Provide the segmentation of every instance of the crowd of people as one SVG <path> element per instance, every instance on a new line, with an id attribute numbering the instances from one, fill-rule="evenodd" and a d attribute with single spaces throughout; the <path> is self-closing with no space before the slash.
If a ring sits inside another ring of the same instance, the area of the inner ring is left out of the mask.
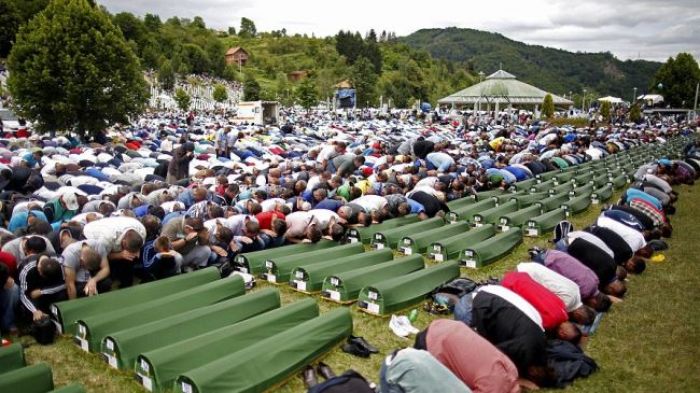
<path id="1" fill-rule="evenodd" d="M 342 242 L 349 227 L 374 225 L 394 217 L 417 213 L 422 219 L 446 214 L 447 202 L 485 190 L 512 187 L 514 183 L 542 173 L 605 157 L 644 143 L 663 143 L 671 137 L 696 132 L 688 123 L 587 128 L 551 127 L 544 123 L 471 126 L 445 121 L 427 125 L 417 119 L 330 120 L 322 116 L 299 123 L 273 127 L 235 125 L 220 117 L 178 112 L 147 113 L 132 124 L 113 127 L 85 143 L 69 135 L 53 136 L 24 130 L 26 137 L 16 138 L 11 132 L 0 138 L 0 279 L 0 311 L 2 332 L 16 332 L 18 324 L 45 319 L 53 302 L 101 293 L 210 266 L 225 266 L 235 255 L 299 242 L 316 242 L 324 238 Z M 510 373 L 537 380 L 543 371 L 536 368 L 544 350 L 545 333 L 576 344 L 582 333 L 573 322 L 584 326 L 625 292 L 624 274 L 641 272 L 653 246 L 650 240 L 670 235 L 669 218 L 676 196 L 669 186 L 679 183 L 692 183 L 700 171 L 697 142 L 686 147 L 687 160 L 658 160 L 641 168 L 622 202 L 605 211 L 592 228 L 562 234 L 553 251 L 532 250 L 535 262 L 518 265 L 518 271 L 505 276 L 502 286 L 486 286 L 459 304 L 457 315 L 508 356 L 494 356 Z M 432 324 L 417 346 L 432 352 L 430 344 L 449 331 L 439 323 Z M 434 355 L 452 358 L 450 345 L 438 345 Z M 461 380 L 474 390 L 474 381 L 466 377 Z"/>

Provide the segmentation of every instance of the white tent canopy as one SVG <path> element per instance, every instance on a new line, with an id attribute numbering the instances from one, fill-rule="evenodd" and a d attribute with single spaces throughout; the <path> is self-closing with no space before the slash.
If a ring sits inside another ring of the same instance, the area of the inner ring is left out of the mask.
<path id="1" fill-rule="evenodd" d="M 598 101 L 606 101 L 611 103 L 612 104 L 618 104 L 623 102 L 624 101 L 620 98 L 618 97 L 606 96 L 608 97 L 603 97 L 598 99 Z"/>
<path id="2" fill-rule="evenodd" d="M 653 104 L 657 104 L 663 102 L 664 102 L 664 97 L 660 95 L 656 94 L 648 94 L 644 95 L 641 95 L 636 99 L 647 102 L 651 102 Z"/>

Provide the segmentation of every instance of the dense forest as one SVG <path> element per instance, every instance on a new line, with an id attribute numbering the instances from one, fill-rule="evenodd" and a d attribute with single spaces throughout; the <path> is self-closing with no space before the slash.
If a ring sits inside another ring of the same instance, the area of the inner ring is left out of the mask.
<path id="1" fill-rule="evenodd" d="M 557 49 L 534 45 L 529 45 L 509 39 L 500 34 L 469 29 L 453 28 L 444 29 L 423 29 L 405 37 L 400 37 L 399 41 L 405 43 L 414 48 L 427 50 L 436 58 L 460 62 L 466 62 L 470 71 L 476 73 L 482 71 L 487 74 L 496 70 L 502 65 L 503 69 L 516 75 L 519 79 L 560 95 L 580 92 L 585 88 L 606 95 L 616 95 L 630 100 L 635 86 L 641 94 L 646 91 L 654 74 L 660 68 L 661 63 L 639 60 L 621 61 L 608 52 L 600 53 L 575 53 Z"/>

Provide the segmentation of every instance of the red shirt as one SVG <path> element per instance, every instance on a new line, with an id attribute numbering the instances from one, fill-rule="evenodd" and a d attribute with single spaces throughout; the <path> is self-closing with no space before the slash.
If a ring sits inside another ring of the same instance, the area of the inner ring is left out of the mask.
<path id="1" fill-rule="evenodd" d="M 6 252 L 0 251 L 0 263 L 5 264 L 8 268 L 11 277 L 16 277 L 17 269 L 17 265 L 15 257 L 11 254 Z M 4 283 L 0 283 L 1 288 Z"/>
<path id="2" fill-rule="evenodd" d="M 517 368 L 509 358 L 492 344 L 462 322 L 443 319 L 434 320 L 429 326 L 426 337 L 426 344 L 428 352 L 450 370 L 475 393 L 520 393 Z"/>
<path id="3" fill-rule="evenodd" d="M 286 216 L 282 213 L 277 211 L 269 211 L 265 212 L 257 213 L 256 218 L 259 224 L 260 229 L 266 229 L 271 230 L 271 223 L 274 217 L 280 218 L 280 219 L 284 220 Z"/>
<path id="4" fill-rule="evenodd" d="M 519 295 L 529 302 L 541 315 L 544 329 L 549 330 L 555 328 L 568 320 L 568 316 L 564 302 L 559 297 L 537 282 L 532 279 L 527 273 L 521 272 L 509 272 L 503 278 L 501 285 L 511 290 Z"/>

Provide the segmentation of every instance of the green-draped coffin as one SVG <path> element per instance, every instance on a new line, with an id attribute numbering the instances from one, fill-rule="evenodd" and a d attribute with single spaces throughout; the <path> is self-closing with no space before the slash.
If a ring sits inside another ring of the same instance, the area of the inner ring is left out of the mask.
<path id="1" fill-rule="evenodd" d="M 351 334 L 353 326 L 350 310 L 344 308 L 337 308 L 278 334 L 274 335 L 198 368 L 185 372 L 178 377 L 177 390 L 184 393 L 220 393 L 243 392 L 262 392 L 282 382 L 331 349 Z"/>
<path id="2" fill-rule="evenodd" d="M 281 308 L 270 311 L 235 324 L 219 328 L 200 335 L 191 337 L 164 347 L 142 353 L 138 356 L 135 366 L 137 378 L 144 387 L 155 392 L 161 392 L 172 387 L 177 376 L 181 374 L 241 350 L 319 316 L 318 306 L 313 299 L 304 299 Z"/>
<path id="3" fill-rule="evenodd" d="M 434 242 L 429 247 L 427 251 L 428 258 L 441 262 L 457 258 L 462 250 L 470 246 L 495 235 L 495 226 L 491 224 L 487 224 L 480 227 L 475 228 L 464 234 L 455 236 Z"/>
<path id="4" fill-rule="evenodd" d="M 572 180 L 576 187 L 584 185 L 590 182 L 593 178 L 593 172 L 587 171 L 582 174 L 575 176 Z"/>
<path id="5" fill-rule="evenodd" d="M 379 282 L 365 287 L 361 291 L 358 302 L 359 309 L 368 313 L 376 315 L 386 315 L 407 308 L 423 301 L 432 291 L 455 278 L 459 277 L 460 271 L 456 261 L 447 261 L 406 275 Z"/>
<path id="6" fill-rule="evenodd" d="M 10 345 L 5 347 L 0 347 L 0 374 L 24 367 L 26 364 L 22 345 L 19 343 L 14 343 Z"/>
<path id="7" fill-rule="evenodd" d="M 78 332 L 75 339 L 82 348 L 87 351 L 99 351 L 102 340 L 109 334 L 155 321 L 174 315 L 217 303 L 221 301 L 245 294 L 245 286 L 243 281 L 240 277 L 236 276 L 213 282 L 163 297 L 158 298 L 128 307 L 112 311 L 107 309 L 101 314 L 92 315 L 78 320 Z"/>
<path id="8" fill-rule="evenodd" d="M 468 196 L 450 201 L 446 203 L 450 210 L 453 210 L 461 208 L 475 203 L 477 201 L 476 200 L 475 196 Z"/>
<path id="9" fill-rule="evenodd" d="M 472 219 L 473 214 L 492 208 L 496 206 L 496 202 L 494 198 L 489 198 L 471 205 L 466 206 L 463 208 L 457 209 L 452 211 L 447 214 L 447 221 L 453 223 L 460 221 L 468 221 Z"/>
<path id="10" fill-rule="evenodd" d="M 305 243 L 290 245 L 269 249 L 247 253 L 237 255 L 234 259 L 234 265 L 236 270 L 256 276 L 262 274 L 265 270 L 265 261 L 271 258 L 308 252 L 330 248 L 339 245 L 336 242 L 328 240 L 322 240 L 314 244 L 309 244 Z"/>
<path id="11" fill-rule="evenodd" d="M 628 177 L 625 172 L 610 178 L 611 183 L 612 181 L 613 187 L 617 190 L 618 190 L 626 186 L 628 182 Z"/>
<path id="12" fill-rule="evenodd" d="M 302 265 L 294 269 L 291 276 L 290 284 L 295 290 L 308 293 L 319 292 L 322 288 L 324 279 L 330 275 L 363 268 L 368 267 L 393 260 L 393 251 L 389 249 L 375 250 L 316 264 L 306 265 Z"/>
<path id="13" fill-rule="evenodd" d="M 491 238 L 485 240 L 465 249 L 460 254 L 459 261 L 461 265 L 471 268 L 479 268 L 490 264 L 509 252 L 522 242 L 522 232 L 520 228 L 512 228 L 507 231 L 501 233 Z"/>
<path id="14" fill-rule="evenodd" d="M 557 174 L 554 178 L 555 179 L 557 184 L 563 184 L 570 181 L 575 175 L 575 171 L 567 171 L 558 173 Z"/>
<path id="15" fill-rule="evenodd" d="M 364 245 L 360 243 L 352 243 L 323 250 L 319 250 L 305 253 L 293 254 L 267 259 L 265 262 L 265 272 L 260 276 L 272 283 L 281 283 L 289 281 L 293 270 L 297 267 L 304 265 L 304 266 L 331 261 L 343 257 L 359 254 L 364 252 Z"/>
<path id="16" fill-rule="evenodd" d="M 521 191 L 525 192 L 529 191 L 531 187 L 537 184 L 538 180 L 536 178 L 533 178 L 518 182 L 516 182 L 513 186 L 517 192 L 521 192 Z"/>
<path id="17" fill-rule="evenodd" d="M 541 192 L 548 192 L 548 190 L 552 188 L 557 186 L 558 183 L 553 179 L 548 179 L 550 180 L 542 181 L 541 183 L 535 184 L 530 188 L 530 192 L 532 193 Z"/>
<path id="18" fill-rule="evenodd" d="M 534 205 L 529 207 L 522 209 L 516 211 L 499 217 L 498 222 L 498 227 L 500 231 L 506 231 L 513 227 L 520 227 L 524 225 L 529 219 L 533 218 L 542 214 L 542 207 L 538 205 Z"/>
<path id="19" fill-rule="evenodd" d="M 279 307 L 280 303 L 279 291 L 269 288 L 247 295 L 241 296 L 187 312 L 173 315 L 169 317 L 109 334 L 102 342 L 102 354 L 112 367 L 119 368 L 132 368 L 134 360 L 139 353 L 165 346 L 193 336 L 205 333 L 210 330 L 232 324 Z"/>
<path id="20" fill-rule="evenodd" d="M 184 275 L 179 275 L 165 279 L 152 282 L 94 296 L 60 302 L 51 306 L 52 316 L 61 324 L 64 333 L 74 335 L 76 331 L 76 321 L 81 318 L 86 318 L 92 315 L 103 313 L 108 310 L 113 311 L 138 304 L 202 285 L 220 278 L 219 270 L 213 267 Z"/>
<path id="21" fill-rule="evenodd" d="M 560 221 L 566 219 L 566 212 L 563 208 L 558 208 L 528 220 L 526 226 L 523 228 L 525 236 L 532 237 L 537 237 L 552 230 Z"/>
<path id="22" fill-rule="evenodd" d="M 587 184 L 577 187 L 573 189 L 569 192 L 569 196 L 571 197 L 584 196 L 582 195 L 590 196 L 594 189 L 594 184 L 590 183 L 587 183 Z"/>
<path id="23" fill-rule="evenodd" d="M 467 232 L 470 228 L 469 224 L 465 222 L 458 223 L 450 224 L 430 230 L 409 235 L 402 238 L 398 245 L 397 250 L 401 255 L 410 255 L 418 253 L 424 253 L 427 248 L 432 242 L 447 238 Z"/>
<path id="24" fill-rule="evenodd" d="M 421 232 L 440 227 L 445 225 L 445 220 L 440 217 L 435 217 L 420 222 L 382 231 L 378 231 L 373 234 L 371 242 L 373 248 L 376 249 L 389 248 L 396 249 L 400 239 L 407 235 Z"/>
<path id="25" fill-rule="evenodd" d="M 50 391 L 54 388 L 51 368 L 44 362 L 33 365 L 17 369 L 4 373 L 0 377 L 0 392 L 5 393 L 45 393 Z"/>
<path id="26" fill-rule="evenodd" d="M 496 205 L 501 205 L 506 203 L 510 201 L 515 197 L 521 196 L 523 195 L 527 195 L 526 192 L 509 192 L 496 196 L 492 198 L 496 200 Z"/>
<path id="27" fill-rule="evenodd" d="M 76 384 L 72 384 L 64 387 L 53 390 L 47 393 L 85 393 L 85 390 L 82 385 Z"/>
<path id="28" fill-rule="evenodd" d="M 548 191 L 549 195 L 551 196 L 570 191 L 574 188 L 574 186 L 573 182 L 565 182 L 567 183 L 560 184 L 554 187 L 551 187 Z"/>
<path id="29" fill-rule="evenodd" d="M 591 199 L 590 194 L 577 196 L 562 204 L 561 206 L 567 213 L 567 215 L 572 214 L 577 214 L 586 210 L 591 204 Z"/>
<path id="30" fill-rule="evenodd" d="M 518 205 L 517 201 L 510 201 L 502 205 L 477 213 L 473 214 L 472 221 L 473 225 L 477 227 L 481 226 L 485 224 L 493 224 L 497 223 L 499 219 L 502 215 L 514 212 L 518 210 Z"/>
<path id="31" fill-rule="evenodd" d="M 591 200 L 592 204 L 599 204 L 607 201 L 612 197 L 613 193 L 613 188 L 611 184 L 607 184 L 593 191 L 591 195 Z"/>
<path id="32" fill-rule="evenodd" d="M 523 209 L 531 206 L 537 202 L 541 201 L 549 196 L 546 192 L 539 192 L 537 193 L 525 194 L 512 197 L 512 200 L 515 200 L 518 204 L 518 209 Z"/>
<path id="33" fill-rule="evenodd" d="M 501 189 L 493 189 L 493 190 L 478 192 L 475 196 L 476 201 L 478 202 L 490 199 L 493 197 L 501 195 L 505 193 L 505 191 Z"/>
<path id="34" fill-rule="evenodd" d="M 369 267 L 331 275 L 325 278 L 322 288 L 321 296 L 325 299 L 341 303 L 349 303 L 353 302 L 357 299 L 362 288 L 369 285 L 385 280 L 420 270 L 424 268 L 424 262 L 422 256 L 418 255 L 412 255 Z"/>
<path id="35" fill-rule="evenodd" d="M 597 188 L 599 188 L 607 184 L 609 181 L 607 173 L 603 173 L 594 177 L 592 180 L 593 185 Z"/>
<path id="36" fill-rule="evenodd" d="M 381 231 L 415 223 L 419 221 L 418 215 L 412 214 L 401 217 L 393 218 L 385 221 L 380 224 L 374 224 L 368 227 L 361 227 L 349 228 L 347 232 L 347 238 L 349 242 L 361 242 L 365 244 L 370 243 L 373 234 L 378 231 Z M 465 200 L 470 198 L 461 198 Z"/>
<path id="37" fill-rule="evenodd" d="M 558 175 L 562 173 L 562 172 L 558 170 L 553 170 L 555 171 L 550 171 L 542 173 L 535 175 L 535 178 L 540 181 L 543 182 L 549 181 Z"/>
<path id="38" fill-rule="evenodd" d="M 560 207 L 562 203 L 564 203 L 569 200 L 569 195 L 568 191 L 567 191 L 551 196 L 542 200 L 536 203 L 541 204 L 543 211 L 550 211 L 556 209 Z"/>

